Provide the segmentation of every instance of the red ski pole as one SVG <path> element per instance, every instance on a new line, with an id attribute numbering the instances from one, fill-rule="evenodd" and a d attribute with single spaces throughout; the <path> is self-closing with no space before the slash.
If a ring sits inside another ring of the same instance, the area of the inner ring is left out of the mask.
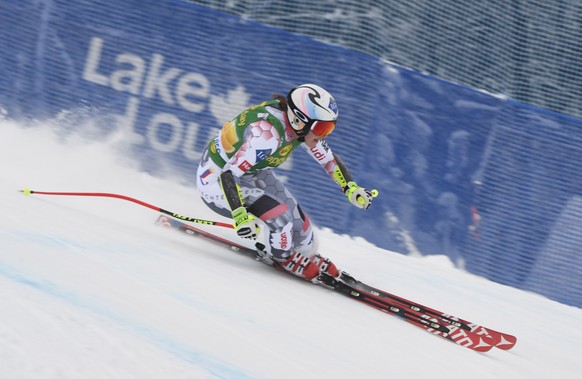
<path id="1" fill-rule="evenodd" d="M 217 226 L 228 228 L 234 228 L 232 224 L 222 222 L 200 219 L 181 215 L 164 209 L 159 207 L 134 198 L 118 194 L 110 193 L 88 192 L 59 192 L 35 191 L 28 189 L 18 190 L 26 195 L 36 194 L 43 195 L 72 196 L 101 197 L 106 197 L 115 198 L 132 202 L 170 216 L 177 219 L 198 224 Z"/>

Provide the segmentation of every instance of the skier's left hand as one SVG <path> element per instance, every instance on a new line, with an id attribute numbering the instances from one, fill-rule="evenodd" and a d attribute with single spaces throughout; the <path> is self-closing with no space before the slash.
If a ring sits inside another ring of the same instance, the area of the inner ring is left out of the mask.
<path id="1" fill-rule="evenodd" d="M 357 207 L 363 209 L 368 209 L 372 202 L 373 198 L 378 196 L 378 191 L 374 189 L 370 190 L 359 186 L 354 182 L 352 181 L 347 183 L 347 185 L 344 189 L 344 193 L 345 193 L 351 203 Z"/>

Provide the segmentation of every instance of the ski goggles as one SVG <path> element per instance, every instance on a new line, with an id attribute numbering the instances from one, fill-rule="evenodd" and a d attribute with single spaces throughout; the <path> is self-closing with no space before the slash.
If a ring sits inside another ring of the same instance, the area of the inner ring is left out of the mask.
<path id="1" fill-rule="evenodd" d="M 323 138 L 329 135 L 334 130 L 336 123 L 336 121 L 323 121 L 315 120 L 311 125 L 310 130 L 312 130 L 318 137 Z"/>

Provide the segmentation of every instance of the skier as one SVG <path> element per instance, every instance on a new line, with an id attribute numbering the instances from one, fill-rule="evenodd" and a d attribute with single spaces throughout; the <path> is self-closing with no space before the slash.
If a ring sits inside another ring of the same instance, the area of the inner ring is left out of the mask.
<path id="1" fill-rule="evenodd" d="M 318 162 L 340 187 L 351 203 L 359 208 L 367 209 L 377 194 L 377 190 L 367 190 L 354 182 L 342 160 L 331 150 L 323 138 L 329 135 L 334 129 L 338 115 L 338 110 L 335 100 L 325 89 L 313 84 L 304 84 L 290 90 L 286 98 L 279 94 L 273 95 L 273 99 L 247 109 L 225 125 L 210 142 L 202 157 L 197 173 L 197 187 L 202 200 L 216 213 L 233 219 L 236 232 L 242 238 L 252 240 L 257 248 L 257 257 L 264 262 L 284 269 L 306 280 L 321 284 L 320 275 L 325 272 L 333 277 L 340 277 L 341 271 L 330 260 L 319 255 L 317 241 L 310 222 L 292 194 L 288 191 L 272 169 L 282 164 L 290 155 L 293 149 L 299 145 Z M 260 228 L 260 223 L 267 227 Z"/>

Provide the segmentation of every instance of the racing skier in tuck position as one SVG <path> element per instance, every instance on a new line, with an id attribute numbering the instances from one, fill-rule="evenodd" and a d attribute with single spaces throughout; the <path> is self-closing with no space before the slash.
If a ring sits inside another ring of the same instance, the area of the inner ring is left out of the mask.
<path id="1" fill-rule="evenodd" d="M 342 160 L 332 151 L 324 140 L 334 129 L 338 115 L 337 105 L 333 97 L 321 87 L 311 84 L 304 84 L 291 90 L 286 97 L 278 94 L 271 100 L 245 110 L 234 119 L 226 124 L 210 142 L 201 160 L 197 173 L 197 187 L 202 200 L 216 213 L 233 219 L 236 232 L 242 238 L 252 240 L 255 244 L 258 256 L 263 262 L 280 267 L 297 276 L 315 283 L 321 283 L 319 277 L 324 272 L 336 278 L 342 273 L 330 260 L 318 254 L 317 240 L 308 217 L 302 210 L 294 197 L 284 186 L 272 169 L 282 164 L 289 156 L 294 148 L 301 145 L 308 154 L 314 158 L 340 187 L 351 203 L 359 208 L 367 209 L 377 194 L 377 190 L 367 190 L 354 182 Z M 261 229 L 258 218 L 267 226 Z"/>

